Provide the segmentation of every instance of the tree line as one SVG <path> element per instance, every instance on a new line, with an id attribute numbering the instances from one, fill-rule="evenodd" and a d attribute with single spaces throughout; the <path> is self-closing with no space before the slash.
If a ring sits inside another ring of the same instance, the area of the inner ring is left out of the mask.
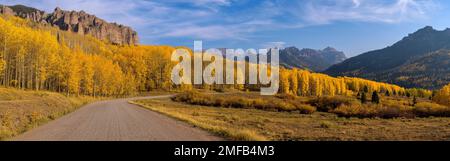
<path id="1" fill-rule="evenodd" d="M 167 46 L 113 46 L 89 36 L 83 36 L 55 29 L 50 27 L 40 26 L 26 20 L 14 17 L 2 17 L 0 20 L 0 84 L 7 87 L 13 87 L 21 89 L 46 90 L 76 95 L 109 96 L 113 96 L 128 95 L 139 92 L 159 88 L 169 89 L 171 84 L 170 79 L 170 69 L 173 64 L 170 60 L 170 55 L 175 48 Z"/>
<path id="2" fill-rule="evenodd" d="M 7 87 L 13 87 L 21 89 L 46 90 L 75 95 L 108 96 L 122 96 L 159 89 L 172 90 L 198 88 L 215 89 L 234 88 L 242 90 L 258 90 L 261 85 L 250 85 L 246 74 L 245 84 L 225 85 L 208 85 L 194 86 L 188 85 L 174 86 L 171 81 L 171 70 L 175 63 L 170 61 L 171 55 L 175 48 L 170 46 L 118 46 L 98 40 L 90 36 L 80 35 L 69 32 L 61 31 L 56 28 L 44 26 L 15 17 L 1 16 L 0 21 L 0 85 Z M 337 78 L 326 75 L 298 69 L 280 69 L 280 93 L 291 94 L 301 96 L 324 96 L 345 95 L 350 96 L 363 91 L 367 93 L 375 91 L 389 95 L 427 97 L 431 97 L 432 91 L 420 89 L 406 89 L 399 86 L 356 78 L 344 77 Z M 247 68 L 252 64 L 246 63 Z M 205 61 L 204 66 L 209 64 Z"/>

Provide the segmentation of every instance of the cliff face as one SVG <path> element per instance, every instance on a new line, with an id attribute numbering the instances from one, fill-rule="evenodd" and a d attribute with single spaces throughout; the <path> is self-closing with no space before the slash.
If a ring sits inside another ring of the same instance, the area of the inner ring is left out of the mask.
<path id="1" fill-rule="evenodd" d="M 83 11 L 78 12 L 76 11 L 66 11 L 56 8 L 53 13 L 48 14 L 42 11 L 32 8 L 20 5 L 14 6 L 0 6 L 0 13 L 3 14 L 17 16 L 28 19 L 35 22 L 47 24 L 58 27 L 60 29 L 65 31 L 69 31 L 81 34 L 87 35 L 91 35 L 99 39 L 109 41 L 114 44 L 121 45 L 133 45 L 138 44 L 138 37 L 136 32 L 132 28 L 114 23 L 109 23 L 93 15 L 88 14 Z"/>

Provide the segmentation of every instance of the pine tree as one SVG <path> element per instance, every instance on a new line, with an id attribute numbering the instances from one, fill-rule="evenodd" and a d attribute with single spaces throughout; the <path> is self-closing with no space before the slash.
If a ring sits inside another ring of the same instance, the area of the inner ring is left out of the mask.
<path id="1" fill-rule="evenodd" d="M 372 103 L 379 104 L 380 102 L 380 98 L 377 91 L 374 91 L 372 95 L 372 101 L 371 99 Z"/>
<path id="2" fill-rule="evenodd" d="M 360 97 L 361 103 L 365 104 L 367 101 L 366 93 L 364 91 L 361 95 L 361 99 Z"/>
<path id="3" fill-rule="evenodd" d="M 369 91 L 369 90 L 368 86 L 364 86 L 363 91 L 364 93 L 368 93 Z"/>

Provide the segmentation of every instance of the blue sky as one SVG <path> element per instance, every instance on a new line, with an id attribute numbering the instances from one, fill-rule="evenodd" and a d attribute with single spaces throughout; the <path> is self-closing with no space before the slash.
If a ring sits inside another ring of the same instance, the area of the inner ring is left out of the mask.
<path id="1" fill-rule="evenodd" d="M 0 0 L 0 4 L 23 4 L 50 12 L 57 6 L 65 10 L 83 10 L 89 13 L 94 14 L 106 20 L 116 22 L 130 26 L 137 30 L 142 44 L 149 44 L 183 46 L 192 47 L 194 40 L 202 40 L 206 48 L 263 48 L 277 46 L 283 47 L 294 46 L 301 48 L 311 48 L 320 49 L 331 46 L 343 51 L 349 56 L 354 56 L 364 52 L 385 47 L 394 43 L 410 33 L 428 25 L 440 30 L 450 27 L 450 1 L 446 0 L 295 0 L 179 0 Z"/>

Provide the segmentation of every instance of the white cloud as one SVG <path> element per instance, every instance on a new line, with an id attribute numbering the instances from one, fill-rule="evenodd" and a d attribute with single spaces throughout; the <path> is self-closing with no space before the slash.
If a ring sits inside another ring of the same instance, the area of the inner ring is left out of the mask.
<path id="1" fill-rule="evenodd" d="M 317 24 L 327 24 L 336 21 L 356 21 L 373 22 L 396 23 L 426 18 L 428 13 L 439 6 L 432 0 L 403 0 L 389 1 L 389 2 L 381 0 L 355 0 L 347 1 L 343 0 L 332 3 L 323 3 L 319 0 L 317 1 L 310 1 L 304 11 L 304 12 L 299 13 L 304 15 L 300 17 L 310 23 Z"/>
<path id="2" fill-rule="evenodd" d="M 239 37 L 239 33 L 234 30 L 228 28 L 223 26 L 218 25 L 214 26 L 197 26 L 191 25 L 193 26 L 180 26 L 178 27 L 180 28 L 169 31 L 162 36 L 177 37 L 195 37 L 201 39 L 211 40 L 230 39 L 238 39 Z"/>
<path id="3" fill-rule="evenodd" d="M 352 0 L 353 4 L 354 4 L 354 8 L 356 8 L 360 6 L 361 4 L 360 0 Z"/>
<path id="4" fill-rule="evenodd" d="M 281 49 L 285 47 L 286 46 L 286 42 L 281 41 L 278 41 L 274 42 L 269 42 L 265 43 L 262 47 L 267 49 L 272 48 L 277 48 Z"/>
<path id="5" fill-rule="evenodd" d="M 194 1 L 184 0 L 0 0 L 0 4 L 23 4 L 52 12 L 56 5 L 66 10 L 82 10 L 107 20 L 131 26 L 138 30 L 140 37 L 147 40 L 151 39 L 155 42 L 162 38 L 169 37 L 187 37 L 195 39 L 214 40 L 246 40 L 258 31 L 277 30 L 292 28 L 301 28 L 307 26 L 329 24 L 339 21 L 355 21 L 389 23 L 396 23 L 426 18 L 428 14 L 438 6 L 434 0 L 313 0 L 287 1 L 278 0 L 270 1 L 259 1 L 252 6 L 242 6 L 235 8 L 234 4 L 243 1 L 229 0 L 198 0 Z M 187 7 L 173 4 L 188 4 L 194 7 Z"/>

